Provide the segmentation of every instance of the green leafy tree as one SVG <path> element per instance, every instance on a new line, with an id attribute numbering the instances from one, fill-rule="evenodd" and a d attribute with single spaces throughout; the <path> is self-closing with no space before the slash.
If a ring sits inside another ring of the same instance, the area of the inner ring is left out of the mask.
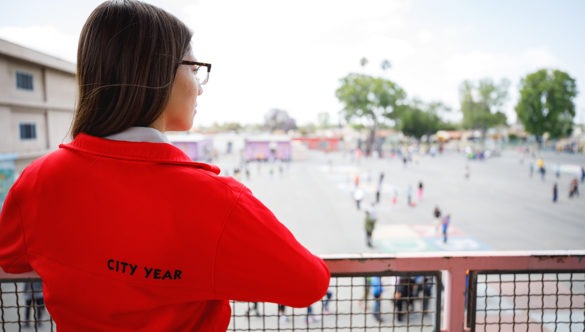
<path id="1" fill-rule="evenodd" d="M 395 83 L 388 79 L 362 74 L 352 73 L 340 79 L 340 87 L 336 91 L 336 95 L 339 101 L 344 105 L 343 116 L 348 123 L 357 120 L 368 126 L 369 132 L 368 138 L 366 141 L 366 154 L 371 154 L 376 132 L 380 123 L 394 118 L 396 109 L 401 105 L 406 97 L 405 91 Z"/>
<path id="2" fill-rule="evenodd" d="M 576 81 L 568 73 L 558 70 L 549 70 L 543 69 L 530 74 L 521 80 L 520 85 L 520 97 L 518 103 L 515 108 L 518 118 L 524 126 L 526 131 L 536 136 L 538 142 L 541 143 L 543 134 L 548 133 L 551 138 L 558 138 L 569 135 L 572 131 L 575 114 L 575 105 L 574 100 L 577 95 Z"/>
<path id="3" fill-rule="evenodd" d="M 240 123 L 236 122 L 226 122 L 219 126 L 219 128 L 220 130 L 229 132 L 229 131 L 238 133 L 239 132 L 243 129 L 242 125 Z"/>
<path id="4" fill-rule="evenodd" d="M 400 108 L 398 119 L 398 126 L 406 136 L 412 136 L 418 139 L 425 135 L 428 136 L 447 126 L 441 119 L 439 114 L 442 112 L 447 112 L 451 110 L 440 102 L 434 102 L 426 104 L 417 99 L 415 99 Z"/>
<path id="5" fill-rule="evenodd" d="M 316 134 L 315 133 L 317 129 L 316 125 L 312 123 L 308 123 L 298 127 L 298 130 L 301 136 L 308 136 L 314 134 Z"/>
<path id="6" fill-rule="evenodd" d="M 503 107 L 508 98 L 508 91 L 510 83 L 507 79 L 503 79 L 498 83 L 494 83 L 491 79 L 487 78 L 475 83 L 467 80 L 462 83 L 460 87 L 461 110 L 463 114 L 463 119 L 462 123 L 464 128 L 469 129 L 481 130 L 483 138 L 487 130 L 492 127 L 506 124 L 507 120 L 506 116 L 503 111 Z"/>

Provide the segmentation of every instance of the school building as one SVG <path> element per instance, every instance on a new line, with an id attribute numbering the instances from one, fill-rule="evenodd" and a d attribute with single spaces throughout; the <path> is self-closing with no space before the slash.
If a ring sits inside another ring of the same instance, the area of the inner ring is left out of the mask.
<path id="1" fill-rule="evenodd" d="M 308 149 L 313 150 L 325 151 L 329 152 L 334 151 L 339 151 L 341 145 L 343 141 L 343 136 L 334 136 L 330 137 L 320 136 L 313 136 L 309 137 L 296 137 L 292 140 L 300 142 L 308 148 Z"/>
<path id="2" fill-rule="evenodd" d="M 69 131 L 75 105 L 76 83 L 75 75 L 76 69 L 74 64 L 34 50 L 0 39 L 0 207 L 7 192 L 14 180 L 31 161 L 57 148 L 59 144 L 69 140 Z"/>
<path id="3" fill-rule="evenodd" d="M 212 162 L 214 155 L 214 145 L 212 137 L 204 135 L 191 133 L 180 133 L 171 133 L 167 134 L 169 141 L 174 145 L 180 149 L 194 161 L 207 162 Z"/>
<path id="4" fill-rule="evenodd" d="M 259 135 L 261 136 L 247 137 L 244 142 L 244 157 L 246 161 L 272 161 L 276 160 L 285 161 L 291 161 L 292 157 L 292 149 L 291 140 L 288 136 L 282 135 Z"/>
<path id="5" fill-rule="evenodd" d="M 6 169 L 6 164 L 13 164 L 14 170 L 17 174 L 33 160 L 57 148 L 60 143 L 69 140 L 69 130 L 74 111 L 76 90 L 76 64 L 0 39 L 0 160 Z"/>

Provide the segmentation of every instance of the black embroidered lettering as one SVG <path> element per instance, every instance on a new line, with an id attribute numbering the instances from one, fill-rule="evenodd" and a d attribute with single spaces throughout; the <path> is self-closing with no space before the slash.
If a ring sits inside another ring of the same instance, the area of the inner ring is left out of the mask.
<path id="1" fill-rule="evenodd" d="M 144 274 L 144 279 L 171 280 L 180 280 L 182 277 L 182 270 L 162 269 L 153 267 L 143 266 Z M 107 263 L 108 269 L 113 270 L 118 269 L 118 272 L 126 274 L 133 276 L 138 268 L 140 266 L 131 263 L 118 261 L 111 259 Z M 116 268 L 116 262 L 118 265 Z"/>
<path id="2" fill-rule="evenodd" d="M 138 267 L 138 265 L 127 262 L 115 260 L 116 259 L 108 259 L 107 262 L 107 268 L 112 271 L 124 274 L 134 275 Z"/>

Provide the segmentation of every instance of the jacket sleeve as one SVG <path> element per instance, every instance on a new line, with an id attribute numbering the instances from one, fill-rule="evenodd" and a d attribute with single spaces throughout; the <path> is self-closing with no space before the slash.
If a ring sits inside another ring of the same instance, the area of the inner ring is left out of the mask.
<path id="1" fill-rule="evenodd" d="M 20 177 L 10 190 L 3 205 L 0 215 L 0 265 L 5 272 L 10 273 L 22 273 L 32 271 L 32 267 L 29 264 L 26 249 L 25 236 L 22 223 L 21 212 L 19 198 L 21 194 L 18 189 L 18 185 L 22 176 Z"/>
<path id="2" fill-rule="evenodd" d="M 327 291 L 330 276 L 329 271 L 323 260 L 311 253 L 297 241 L 290 231 L 278 221 L 272 212 L 253 196 L 249 189 L 244 188 L 230 215 L 218 244 L 214 280 L 214 290 L 220 298 L 243 301 L 272 302 L 294 307 L 306 307 L 321 299 Z"/>

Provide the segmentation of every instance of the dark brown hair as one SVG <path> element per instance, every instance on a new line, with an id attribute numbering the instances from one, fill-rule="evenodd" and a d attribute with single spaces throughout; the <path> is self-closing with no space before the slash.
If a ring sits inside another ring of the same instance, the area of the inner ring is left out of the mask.
<path id="1" fill-rule="evenodd" d="M 133 126 L 149 126 L 159 117 L 168 101 L 175 76 L 178 63 L 189 49 L 192 33 L 182 22 L 172 15 L 157 7 L 137 1 L 129 0 L 115 0 L 104 2 L 91 13 L 82 30 L 79 41 L 77 59 L 78 100 L 72 127 L 72 137 L 82 132 L 90 135 L 102 137 L 117 133 Z"/>

